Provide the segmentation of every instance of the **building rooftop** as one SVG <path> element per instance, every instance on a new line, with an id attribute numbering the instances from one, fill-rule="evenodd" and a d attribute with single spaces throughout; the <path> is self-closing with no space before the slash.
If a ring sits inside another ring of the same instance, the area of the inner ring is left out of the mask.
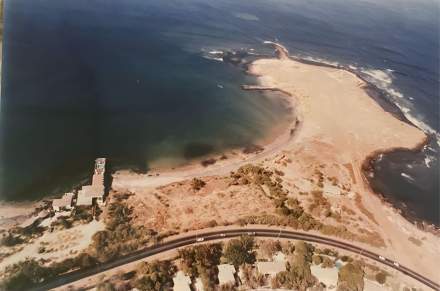
<path id="1" fill-rule="evenodd" d="M 286 266 L 284 262 L 280 262 L 275 261 L 271 262 L 257 262 L 256 265 L 257 269 L 260 274 L 267 275 L 275 275 L 278 273 L 286 270 Z"/>
<path id="2" fill-rule="evenodd" d="M 95 161 L 95 173 L 99 174 L 103 174 L 105 171 L 106 159 L 104 158 L 97 158 Z"/>
<path id="3" fill-rule="evenodd" d="M 173 289 L 175 291 L 191 291 L 190 284 L 191 284 L 191 280 L 189 276 L 185 275 L 183 271 L 178 271 L 173 279 L 174 286 Z"/>
<path id="4" fill-rule="evenodd" d="M 219 285 L 221 285 L 231 283 L 235 283 L 235 279 L 234 275 L 236 272 L 235 268 L 233 265 L 227 264 L 222 264 L 218 266 L 219 273 L 218 274 Z"/>
<path id="5" fill-rule="evenodd" d="M 311 265 L 311 267 L 310 267 L 312 275 L 316 277 L 321 282 L 325 285 L 328 290 L 335 290 L 337 285 L 338 275 L 338 270 L 336 267 L 330 268 L 324 268 L 320 266 L 315 265 Z"/>
<path id="6" fill-rule="evenodd" d="M 285 254 L 280 251 L 276 252 L 278 253 L 275 253 L 273 257 L 272 256 L 273 261 L 278 262 L 284 262 L 286 261 L 286 257 Z"/>
<path id="7" fill-rule="evenodd" d="M 70 207 L 71 205 L 74 194 L 72 193 L 65 193 L 62 197 L 58 199 L 54 199 L 52 202 L 52 207 L 55 208 Z"/>
<path id="8" fill-rule="evenodd" d="M 194 286 L 195 287 L 195 291 L 204 291 L 203 283 L 202 282 L 201 278 L 197 278 Z"/>

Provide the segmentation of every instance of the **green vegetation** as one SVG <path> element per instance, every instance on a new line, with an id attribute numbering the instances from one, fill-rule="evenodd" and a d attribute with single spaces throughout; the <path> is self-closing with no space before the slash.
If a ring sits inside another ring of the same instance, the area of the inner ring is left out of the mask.
<path id="1" fill-rule="evenodd" d="M 283 226 L 288 226 L 295 229 L 312 230 L 316 230 L 326 235 L 338 237 L 349 240 L 356 240 L 379 247 L 384 245 L 383 239 L 375 233 L 371 232 L 365 232 L 362 234 L 357 234 L 352 232 L 343 225 L 337 226 L 329 224 L 325 224 L 315 219 L 311 214 L 304 210 L 299 200 L 295 198 L 288 198 L 288 191 L 284 190 L 281 181 L 273 181 L 274 173 L 259 166 L 249 164 L 241 167 L 235 172 L 231 172 L 230 178 L 232 178 L 231 185 L 241 185 L 254 184 L 270 191 L 263 191 L 271 198 L 276 209 L 275 214 L 269 214 L 254 216 L 249 216 L 241 218 L 237 221 L 240 225 L 253 224 L 259 224 Z M 331 211 L 330 205 L 326 198 L 322 196 L 322 191 L 314 191 L 312 194 L 312 203 L 309 210 L 326 217 L 331 217 L 338 221 L 341 219 L 339 214 Z M 321 174 L 319 178 L 321 181 Z"/>
<path id="2" fill-rule="evenodd" d="M 193 247 L 189 247 L 179 250 L 180 264 L 182 271 L 193 278 L 200 277 L 205 290 L 214 290 L 218 279 L 218 270 L 217 266 L 220 262 L 220 258 L 222 254 L 222 244 L 214 244 L 208 245 L 204 244 Z"/>
<path id="3" fill-rule="evenodd" d="M 74 269 L 83 268 L 88 268 L 96 265 L 96 259 L 85 253 L 81 253 L 76 257 L 67 259 L 61 262 L 51 264 L 50 266 L 44 266 L 39 262 L 33 259 L 27 259 L 7 267 L 4 272 L 4 279 L 0 286 L 0 290 L 24 290 L 43 282 L 58 275 Z"/>
<path id="4" fill-rule="evenodd" d="M 8 247 L 14 246 L 20 244 L 24 242 L 24 241 L 21 237 L 10 232 L 7 233 L 7 234 L 2 237 L 0 241 L 0 245 L 2 245 Z"/>
<path id="5" fill-rule="evenodd" d="M 232 264 L 237 267 L 238 267 L 246 263 L 248 264 L 252 264 L 256 261 L 254 247 L 255 243 L 253 238 L 248 236 L 243 236 L 238 239 L 234 239 L 229 241 L 226 246 L 224 250 L 224 256 L 228 263 Z"/>
<path id="6" fill-rule="evenodd" d="M 378 283 L 383 284 L 386 282 L 386 279 L 388 275 L 386 272 L 382 271 L 381 271 L 377 273 L 376 272 L 375 278 Z"/>
<path id="7" fill-rule="evenodd" d="M 364 286 L 364 282 L 363 277 L 364 277 L 364 273 L 362 265 L 358 262 L 354 262 L 352 263 L 348 263 L 340 268 L 338 275 L 338 284 L 337 291 L 359 291 L 363 290 Z"/>
<path id="8" fill-rule="evenodd" d="M 265 285 L 266 281 L 265 276 L 256 272 L 254 272 L 254 267 L 249 264 L 245 264 L 241 266 L 241 268 L 243 275 L 242 274 L 243 279 L 244 279 L 242 283 L 243 283 L 248 287 L 254 289 L 259 288 L 257 287 Z"/>
<path id="9" fill-rule="evenodd" d="M 303 291 L 307 290 L 307 288 L 311 287 L 317 282 L 315 277 L 311 274 L 310 264 L 312 260 L 313 251 L 314 249 L 312 245 L 299 241 L 295 246 L 295 250 L 288 263 L 288 270 L 283 272 L 278 273 L 274 280 L 272 282 L 272 286 L 281 286 L 285 288 Z"/>
<path id="10" fill-rule="evenodd" d="M 123 202 L 124 197 L 115 197 L 115 201 L 110 204 L 108 208 L 108 215 L 109 219 L 106 222 L 106 230 L 100 231 L 94 234 L 92 240 L 93 240 L 92 245 L 93 250 L 92 253 L 100 262 L 105 262 L 116 258 L 120 256 L 147 246 L 156 234 L 155 232 L 142 226 L 136 226 L 131 224 L 132 216 L 132 209 Z"/>
<path id="11" fill-rule="evenodd" d="M 259 251 L 263 257 L 263 258 L 267 259 L 271 259 L 277 252 L 281 251 L 281 245 L 279 241 L 271 240 L 264 240 L 260 242 L 258 246 Z"/>
<path id="12" fill-rule="evenodd" d="M 171 289 L 173 285 L 173 281 L 172 279 L 177 270 L 176 266 L 169 261 L 154 261 L 150 263 L 146 262 L 142 262 L 137 269 L 137 273 L 136 278 L 133 279 L 134 283 L 133 284 L 137 289 L 145 291 L 158 291 L 167 290 Z"/>
<path id="13" fill-rule="evenodd" d="M 50 268 L 44 267 L 40 265 L 37 261 L 27 259 L 27 260 L 17 263 L 7 267 L 3 273 L 7 275 L 5 280 L 1 283 L 0 288 L 2 290 L 24 290 L 29 288 L 35 284 L 42 282 L 51 276 L 51 272 Z"/>

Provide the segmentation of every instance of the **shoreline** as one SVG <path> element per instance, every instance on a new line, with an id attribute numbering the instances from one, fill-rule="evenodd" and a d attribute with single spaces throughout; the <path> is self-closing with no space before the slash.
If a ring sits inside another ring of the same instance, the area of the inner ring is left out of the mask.
<path id="1" fill-rule="evenodd" d="M 122 173 L 160 177 L 164 175 L 189 171 L 191 172 L 198 169 L 207 170 L 202 172 L 210 172 L 214 175 L 216 166 L 222 166 L 222 161 L 234 168 L 238 164 L 251 163 L 256 161 L 261 161 L 279 148 L 281 149 L 287 145 L 289 138 L 280 144 L 280 139 L 288 133 L 291 136 L 296 134 L 299 121 L 298 117 L 291 111 L 289 118 L 294 117 L 292 122 L 284 125 L 285 129 L 280 131 L 278 135 L 269 134 L 269 138 L 265 137 L 261 143 L 257 142 L 251 146 L 260 146 L 265 149 L 249 154 L 243 154 L 244 147 L 233 148 L 223 151 L 187 161 L 174 167 L 163 166 L 153 167 L 146 172 L 138 172 L 132 168 L 114 171 L 113 175 L 118 175 Z M 383 96 L 388 94 L 367 81 L 351 69 L 336 65 L 328 64 L 310 60 L 306 60 L 290 56 L 286 48 L 279 44 L 271 42 L 269 43 L 275 48 L 276 56 L 280 59 L 289 59 L 301 63 L 314 66 L 331 68 L 348 72 L 354 75 L 365 83 L 362 88 L 370 98 L 380 106 L 383 110 L 399 120 L 422 131 L 422 130 L 405 117 L 405 116 L 399 107 Z M 387 199 L 384 194 L 373 190 L 367 176 L 372 169 L 372 164 L 381 155 L 402 150 L 417 152 L 429 141 L 429 137 L 425 134 L 425 140 L 414 148 L 397 147 L 383 150 L 379 150 L 368 155 L 361 164 L 361 168 L 363 173 L 363 178 L 370 191 L 374 193 L 386 204 L 395 210 L 405 219 L 412 224 L 417 226 L 420 221 L 424 224 L 424 221 L 415 217 L 408 217 L 402 214 L 406 210 L 395 206 L 392 202 Z M 257 80 L 261 85 L 241 85 L 242 90 L 263 91 L 276 91 L 291 98 L 285 98 L 293 111 L 297 102 L 292 94 L 285 90 L 276 87 L 268 86 L 262 86 L 261 80 Z M 21 208 L 16 204 L 26 204 L 33 208 L 45 200 L 50 199 L 59 195 L 51 195 L 42 199 L 31 201 L 0 201 L 0 209 L 9 208 Z M 260 78 L 263 76 L 252 71 L 252 67 L 255 62 L 268 57 L 260 57 L 251 62 L 244 64 L 244 73 Z M 215 159 L 214 164 L 202 165 L 203 161 Z M 433 225 L 437 232 L 440 226 Z M 186 178 L 196 177 L 190 174 Z M 227 154 L 228 159 L 221 159 Z M 378 95 L 373 96 L 373 93 Z"/>
<path id="2" fill-rule="evenodd" d="M 368 176 L 371 173 L 375 174 L 373 163 L 382 155 L 402 151 L 417 153 L 422 151 L 423 147 L 429 144 L 431 137 L 435 134 L 428 133 L 409 120 L 401 109 L 387 97 L 389 94 L 375 85 L 368 81 L 357 72 L 352 69 L 339 65 L 334 65 L 311 60 L 307 60 L 290 56 L 287 49 L 283 46 L 274 42 L 266 42 L 274 47 L 277 52 L 278 57 L 290 59 L 304 64 L 322 67 L 326 67 L 346 71 L 352 73 L 366 84 L 362 88 L 370 98 L 376 102 L 384 111 L 390 114 L 397 119 L 421 131 L 425 134 L 425 139 L 413 148 L 395 147 L 376 151 L 368 155 L 362 163 L 363 180 L 371 192 L 378 196 L 384 204 L 391 208 L 406 220 L 421 230 L 440 236 L 440 224 L 429 223 L 415 215 L 410 215 L 408 208 L 402 208 L 395 205 L 385 194 L 378 191 L 374 191 Z M 288 93 L 277 88 L 271 88 L 270 90 L 277 90 Z M 261 77 L 258 73 L 253 76 Z M 263 90 L 269 90 L 264 88 Z"/>
<path id="3" fill-rule="evenodd" d="M 419 229 L 423 231 L 428 232 L 440 237 L 440 225 L 436 225 L 435 223 L 430 223 L 422 219 L 411 213 L 407 206 L 401 207 L 396 206 L 396 203 L 392 201 L 392 199 L 386 197 L 384 193 L 374 190 L 371 184 L 369 176 L 371 175 L 375 175 L 374 163 L 384 155 L 388 154 L 402 151 L 414 153 L 419 153 L 428 144 L 430 140 L 430 136 L 427 136 L 425 140 L 416 147 L 411 149 L 405 148 L 392 148 L 385 150 L 376 152 L 367 157 L 362 164 L 362 168 L 363 176 L 365 184 L 369 186 L 369 190 L 373 193 L 387 206 L 391 208 L 399 214 L 403 218 L 410 223 L 415 226 Z"/>

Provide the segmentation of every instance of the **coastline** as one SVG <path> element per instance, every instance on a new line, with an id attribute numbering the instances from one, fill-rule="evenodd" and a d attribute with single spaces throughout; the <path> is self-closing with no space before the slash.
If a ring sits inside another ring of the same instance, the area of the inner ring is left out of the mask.
<path id="1" fill-rule="evenodd" d="M 134 194 L 131 201 L 138 224 L 156 223 L 173 224 L 185 210 L 186 201 L 165 208 L 173 209 L 174 215 L 168 218 L 166 210 L 161 209 L 161 200 L 156 197 L 160 192 L 165 197 L 172 196 L 173 191 L 180 197 L 189 197 L 191 207 L 203 207 L 201 216 L 207 219 L 214 219 L 215 213 L 207 210 L 202 202 L 218 196 L 224 197 L 222 193 L 229 186 L 221 179 L 226 179 L 241 166 L 248 164 L 258 164 L 262 167 L 279 171 L 284 185 L 289 194 L 300 199 L 301 191 L 312 193 L 319 189 L 336 208 L 343 209 L 344 204 L 356 206 L 356 219 L 348 218 L 344 227 L 352 227 L 383 240 L 383 245 L 365 245 L 370 249 L 410 266 L 418 266 L 424 274 L 434 278 L 434 265 L 440 254 L 434 247 L 438 242 L 439 237 L 417 228 L 371 190 L 362 166 L 370 159 L 385 151 L 391 151 L 402 148 L 415 150 L 423 146 L 427 139 L 426 135 L 415 127 L 407 124 L 386 111 L 365 92 L 366 83 L 348 71 L 327 67 L 322 67 L 300 64 L 281 54 L 278 59 L 258 59 L 249 66 L 248 73 L 259 73 L 259 85 L 247 87 L 252 90 L 269 91 L 280 91 L 293 109 L 291 123 L 268 139 L 262 150 L 245 154 L 241 149 L 230 150 L 227 160 L 215 155 L 216 162 L 203 166 L 200 159 L 177 168 L 158 167 L 146 173 L 136 173 L 131 170 L 116 171 L 113 175 L 113 190 L 117 192 L 130 192 Z M 215 203 L 227 213 L 226 221 L 240 214 L 258 214 L 272 211 L 267 196 L 249 203 L 250 192 L 242 192 L 233 199 L 217 199 Z M 316 170 L 327 178 L 336 179 L 337 193 L 332 190 L 328 192 L 324 186 L 303 187 L 306 180 L 313 181 Z M 209 186 L 200 192 L 188 191 L 192 178 L 202 178 Z M 185 219 L 197 224 L 200 217 L 186 214 Z M 301 203 L 306 203 L 308 196 L 303 196 Z M 311 79 L 301 80 L 304 75 L 318 80 Z M 412 241 L 423 243 L 422 248 Z M 354 97 L 349 100 L 343 98 L 348 96 Z M 366 242 L 354 240 L 359 244 Z M 212 188 L 222 184 L 221 188 Z M 164 229 L 154 226 L 159 231 Z"/>
<path id="2" fill-rule="evenodd" d="M 372 164 L 382 155 L 402 151 L 418 153 L 429 143 L 430 139 L 433 134 L 427 133 L 409 120 L 398 106 L 387 98 L 388 93 L 383 91 L 375 85 L 369 82 L 357 72 L 355 70 L 338 65 L 323 63 L 312 60 L 308 60 L 290 56 L 288 50 L 283 45 L 273 42 L 264 42 L 273 46 L 276 51 L 277 58 L 282 59 L 290 59 L 303 64 L 321 67 L 326 67 L 346 71 L 354 75 L 365 83 L 362 87 L 366 94 L 386 112 L 390 114 L 395 118 L 419 130 L 425 134 L 424 139 L 411 148 L 405 147 L 391 147 L 377 150 L 367 155 L 361 165 L 364 183 L 370 191 L 379 197 L 384 204 L 398 213 L 406 220 L 420 229 L 434 234 L 440 237 L 440 225 L 429 223 L 414 215 L 410 215 L 408 209 L 399 207 L 384 195 L 386 194 L 374 190 L 368 177 L 372 172 L 374 175 L 374 169 Z M 277 90 L 291 96 L 288 91 L 274 87 L 265 88 L 264 85 L 262 90 Z M 250 71 L 253 63 L 250 63 L 248 73 L 257 77 L 262 77 L 263 74 Z"/>
<path id="3" fill-rule="evenodd" d="M 289 117 L 295 119 L 289 124 L 285 124 L 283 130 L 276 130 L 271 132 L 266 136 L 251 146 L 256 146 L 264 148 L 263 150 L 258 150 L 254 153 L 246 154 L 243 153 L 244 147 L 234 148 L 221 152 L 186 161 L 180 165 L 171 167 L 166 165 L 166 163 L 162 166 L 152 167 L 148 174 L 140 173 L 136 173 L 133 169 L 121 170 L 116 171 L 115 174 L 121 178 L 128 175 L 164 177 L 175 174 L 182 176 L 181 172 L 189 172 L 185 178 L 190 178 L 203 175 L 202 172 L 214 175 L 217 174 L 226 174 L 227 171 L 217 172 L 215 168 L 218 167 L 223 168 L 225 164 L 228 164 L 230 169 L 238 167 L 246 163 L 258 162 L 268 158 L 269 156 L 287 146 L 289 139 L 285 137 L 292 134 L 297 131 L 298 119 L 292 111 Z M 302 59 L 290 56 L 287 49 L 283 46 L 277 43 L 271 42 L 266 42 L 275 48 L 277 59 L 292 60 L 303 64 L 329 68 L 346 71 L 354 75 L 365 83 L 362 88 L 370 98 L 376 102 L 384 111 L 389 113 L 398 119 L 418 129 L 420 129 L 406 118 L 399 108 L 393 103 L 384 98 L 380 95 L 385 93 L 376 86 L 368 82 L 357 73 L 349 68 L 336 65 L 322 63 L 315 61 Z M 373 191 L 367 176 L 372 169 L 371 163 L 381 155 L 401 150 L 412 151 L 416 152 L 421 150 L 428 140 L 426 135 L 425 139 L 413 148 L 399 147 L 378 150 L 367 155 L 361 164 L 361 168 L 363 172 L 363 178 L 370 191 L 374 193 L 386 204 L 394 209 L 398 212 L 411 223 L 419 227 L 418 222 L 424 222 L 416 217 L 407 217 L 400 213 L 406 211 L 396 207 L 389 201 L 385 197 L 383 193 Z M 2 215 L 1 220 L 13 218 L 12 213 L 14 208 L 19 209 L 24 207 L 20 205 L 26 205 L 32 209 L 46 200 L 59 195 L 52 195 L 39 200 L 18 202 L 0 201 L 0 210 L 7 215 Z M 297 101 L 289 91 L 272 86 L 264 86 L 260 80 L 260 85 L 248 85 L 244 84 L 241 86 L 243 90 L 262 91 L 274 91 L 284 95 L 289 107 L 294 111 Z M 267 59 L 267 56 L 262 56 L 251 62 L 244 64 L 245 73 L 261 79 L 265 75 L 252 70 L 254 63 L 261 59 Z M 215 160 L 214 163 L 203 166 L 203 161 Z M 160 178 L 159 185 L 166 179 Z M 371 90 L 378 95 L 373 97 Z M 438 226 L 434 226 L 436 232 L 438 232 Z M 161 161 L 152 164 L 160 165 Z M 384 106 L 392 106 L 391 110 Z M 223 160 L 224 155 L 229 158 Z M 173 178 L 169 182 L 176 182 Z M 385 105 L 379 101 L 385 101 Z"/>
<path id="4" fill-rule="evenodd" d="M 264 58 L 255 60 L 248 68 L 247 74 L 257 75 L 258 85 L 244 86 L 257 90 L 287 92 L 297 118 L 295 130 L 285 139 L 280 138 L 264 151 L 245 157 L 230 159 L 204 167 L 198 162 L 189 167 L 155 172 L 148 174 L 136 174 L 129 171 L 119 171 L 114 174 L 113 187 L 114 191 L 127 191 L 134 194 L 131 206 L 139 205 L 136 211 L 140 224 L 156 223 L 172 228 L 174 224 L 179 225 L 173 218 L 184 211 L 185 199 L 199 199 L 201 208 L 203 200 L 227 190 L 210 186 L 200 194 L 188 190 L 192 178 L 202 179 L 209 185 L 218 183 L 245 164 L 255 164 L 267 169 L 279 171 L 283 177 L 283 185 L 289 194 L 307 204 L 307 196 L 300 193 L 320 191 L 338 209 L 345 206 L 356 211 L 357 219 L 345 220 L 344 226 L 366 232 L 383 241 L 383 246 L 368 246 L 368 248 L 410 266 L 419 268 L 427 276 L 435 278 L 434 267 L 440 254 L 434 246 L 438 244 L 439 236 L 418 228 L 372 191 L 362 168 L 367 158 L 384 150 L 407 149 L 417 150 L 426 141 L 427 135 L 416 127 L 401 120 L 380 106 L 365 90 L 368 84 L 349 71 L 328 66 L 313 66 L 294 61 L 286 54 L 278 54 L 278 58 Z M 145 217 L 144 213 L 152 211 L 152 203 L 156 203 L 155 192 L 180 202 L 170 208 L 177 213 L 168 213 L 167 207 L 156 204 L 159 208 L 157 215 Z M 328 178 L 336 179 L 338 187 L 327 190 L 325 186 L 308 186 L 315 176 L 316 171 Z M 256 215 L 270 211 L 269 205 L 261 206 L 261 201 L 249 204 L 244 209 L 254 209 Z M 215 201 L 219 208 L 230 209 L 237 207 L 230 205 L 234 200 Z M 213 215 L 219 211 L 216 207 L 212 213 L 203 208 L 203 217 Z M 241 212 L 241 208 L 229 214 L 229 218 Z M 196 223 L 203 218 L 196 216 L 191 219 Z M 235 204 L 240 205 L 241 196 L 237 196 Z"/>

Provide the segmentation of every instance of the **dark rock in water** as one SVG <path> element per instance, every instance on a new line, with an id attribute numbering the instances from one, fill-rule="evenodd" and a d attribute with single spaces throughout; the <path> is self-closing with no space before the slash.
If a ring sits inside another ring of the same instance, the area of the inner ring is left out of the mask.
<path id="1" fill-rule="evenodd" d="M 233 64 L 234 65 L 238 65 L 243 64 L 247 62 L 245 59 L 248 55 L 249 54 L 245 51 L 229 51 L 231 52 L 226 52 L 223 57 L 224 62 Z"/>
<path id="2" fill-rule="evenodd" d="M 210 144 L 206 143 L 197 142 L 193 142 L 185 145 L 183 150 L 183 154 L 184 158 L 188 159 L 200 157 L 207 155 L 213 152 L 214 150 L 214 146 Z"/>
<path id="3" fill-rule="evenodd" d="M 264 147 L 258 145 L 252 144 L 253 145 L 249 145 L 243 149 L 243 153 L 246 154 L 258 153 L 264 150 Z"/>
<path id="4" fill-rule="evenodd" d="M 208 167 L 207 166 L 215 164 L 217 161 L 217 160 L 213 158 L 209 158 L 211 159 L 208 159 L 201 161 L 201 165 L 204 167 Z"/>

